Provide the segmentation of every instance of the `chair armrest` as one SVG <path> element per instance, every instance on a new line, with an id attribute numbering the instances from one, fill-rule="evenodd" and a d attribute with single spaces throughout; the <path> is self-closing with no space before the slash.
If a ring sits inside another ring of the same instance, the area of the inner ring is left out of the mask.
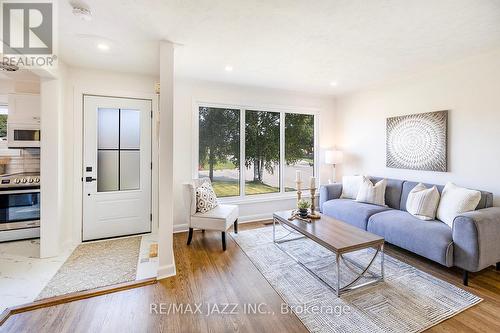
<path id="1" fill-rule="evenodd" d="M 491 207 L 461 214 L 454 219 L 452 234 L 454 245 L 454 264 L 468 271 L 475 272 L 483 269 L 500 261 L 500 207 Z"/>
<path id="2" fill-rule="evenodd" d="M 319 202 L 320 212 L 324 211 L 323 210 L 323 204 L 327 201 L 340 198 L 340 197 L 342 193 L 342 183 L 335 183 L 333 184 L 323 185 L 320 187 L 320 191 Z"/>
<path id="3" fill-rule="evenodd" d="M 190 216 L 195 214 L 196 212 L 196 199 L 195 186 L 194 182 L 185 182 L 187 183 L 183 183 L 184 191 L 184 196 L 186 205 L 189 210 L 189 214 Z"/>

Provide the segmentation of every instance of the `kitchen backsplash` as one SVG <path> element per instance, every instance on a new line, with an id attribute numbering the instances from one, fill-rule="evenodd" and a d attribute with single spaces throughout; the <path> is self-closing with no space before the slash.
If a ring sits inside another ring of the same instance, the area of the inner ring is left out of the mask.
<path id="1" fill-rule="evenodd" d="M 4 174 L 21 173 L 40 173 L 40 148 L 25 148 L 23 149 L 19 149 L 19 156 L 0 156 L 0 173 Z"/>

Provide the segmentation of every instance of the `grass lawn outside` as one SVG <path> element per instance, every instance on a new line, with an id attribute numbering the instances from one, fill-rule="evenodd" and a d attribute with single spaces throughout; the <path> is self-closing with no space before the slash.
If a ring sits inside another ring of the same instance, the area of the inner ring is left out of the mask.
<path id="1" fill-rule="evenodd" d="M 212 183 L 214 190 L 218 197 L 239 196 L 239 184 L 237 181 L 233 182 L 229 181 L 222 181 L 214 180 Z M 253 181 L 245 182 L 245 195 L 263 194 L 270 193 L 275 193 L 279 192 L 279 188 L 275 187 L 262 183 Z M 286 188 L 285 191 L 294 191 L 294 189 L 290 188 Z"/>

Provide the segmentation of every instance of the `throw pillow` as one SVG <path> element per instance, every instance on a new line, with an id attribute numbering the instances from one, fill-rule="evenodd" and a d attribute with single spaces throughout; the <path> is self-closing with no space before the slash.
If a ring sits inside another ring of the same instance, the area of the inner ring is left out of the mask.
<path id="1" fill-rule="evenodd" d="M 460 187 L 450 182 L 448 182 L 443 190 L 437 212 L 437 218 L 445 223 L 452 228 L 455 217 L 463 213 L 475 210 L 481 199 L 481 193 L 476 190 L 472 190 Z"/>
<path id="2" fill-rule="evenodd" d="M 436 212 L 439 204 L 440 196 L 439 192 L 436 186 L 431 187 L 433 188 L 427 188 L 424 184 L 420 183 L 412 189 L 408 195 L 406 206 L 406 210 L 411 214 L 416 217 L 422 220 L 434 220 L 436 216 Z"/>
<path id="3" fill-rule="evenodd" d="M 363 179 L 363 176 L 343 176 L 342 179 L 342 191 L 341 198 L 350 199 L 356 199 L 359 189 Z"/>
<path id="4" fill-rule="evenodd" d="M 204 182 L 202 185 L 196 188 L 196 211 L 201 213 L 205 213 L 215 208 L 218 204 L 217 197 L 210 182 Z"/>
<path id="5" fill-rule="evenodd" d="M 385 194 L 387 183 L 386 179 L 381 180 L 374 185 L 373 184 L 368 177 L 363 177 L 363 179 L 356 197 L 356 201 L 361 202 L 373 204 L 383 206 L 385 206 Z"/>

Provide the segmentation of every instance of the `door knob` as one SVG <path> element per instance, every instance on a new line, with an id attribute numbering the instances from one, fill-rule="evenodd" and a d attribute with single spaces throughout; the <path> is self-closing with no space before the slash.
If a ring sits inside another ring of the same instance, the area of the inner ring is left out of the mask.
<path id="1" fill-rule="evenodd" d="M 86 177 L 85 180 L 86 182 L 90 182 L 95 181 L 98 179 L 91 177 Z"/>

